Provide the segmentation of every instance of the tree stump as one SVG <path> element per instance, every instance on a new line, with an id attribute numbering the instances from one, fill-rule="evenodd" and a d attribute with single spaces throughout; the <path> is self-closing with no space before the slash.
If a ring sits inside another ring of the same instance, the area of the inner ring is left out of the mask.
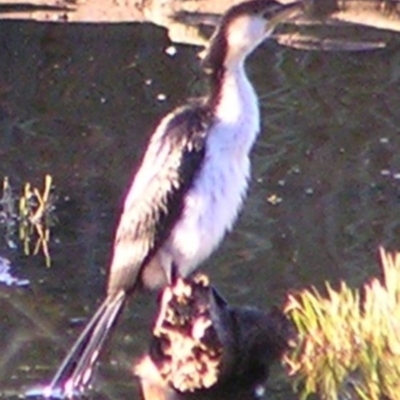
<path id="1" fill-rule="evenodd" d="M 233 307 L 227 304 L 211 285 L 205 275 L 197 275 L 192 279 L 178 278 L 176 282 L 164 290 L 161 299 L 159 311 L 153 329 L 149 352 L 135 367 L 135 373 L 141 381 L 142 393 L 145 400 L 216 399 L 253 399 L 262 396 L 271 364 L 278 361 L 294 336 L 292 325 L 281 311 L 274 309 L 268 313 L 251 307 Z"/>

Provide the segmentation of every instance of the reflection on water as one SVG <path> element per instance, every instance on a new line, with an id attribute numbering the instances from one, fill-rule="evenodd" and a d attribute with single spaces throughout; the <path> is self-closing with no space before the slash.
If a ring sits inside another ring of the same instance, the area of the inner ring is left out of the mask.
<path id="1" fill-rule="evenodd" d="M 164 30 L 149 25 L 57 25 L 0 21 L 0 178 L 7 175 L 18 187 L 27 181 L 40 188 L 44 174 L 51 173 L 58 197 L 57 212 L 59 221 L 50 244 L 53 265 L 49 270 L 41 257 L 25 258 L 22 249 L 8 250 L 5 239 L 0 246 L 0 256 L 10 259 L 19 277 L 31 280 L 30 289 L 0 287 L 0 325 L 1 329 L 0 396 L 10 398 L 20 392 L 22 386 L 47 380 L 82 327 L 82 318 L 90 316 L 102 294 L 113 235 L 123 197 L 147 136 L 159 117 L 189 96 L 203 91 L 195 47 L 175 45 L 177 53 L 165 51 L 170 45 Z M 335 285 L 342 278 L 356 286 L 377 272 L 377 248 L 380 243 L 390 249 L 400 249 L 400 161 L 399 148 L 400 56 L 399 47 L 365 53 L 310 53 L 280 47 L 272 43 L 263 47 L 249 62 L 249 70 L 261 99 L 263 129 L 253 155 L 253 179 L 249 196 L 239 224 L 205 268 L 221 291 L 232 303 L 265 306 L 280 302 L 287 291 L 309 285 L 321 287 L 326 278 Z M 125 314 L 125 320 L 113 340 L 95 386 L 108 398 L 137 398 L 130 372 L 133 358 L 143 351 L 154 306 L 154 295 L 143 294 Z M 272 378 L 270 399 L 290 398 L 290 387 Z"/>

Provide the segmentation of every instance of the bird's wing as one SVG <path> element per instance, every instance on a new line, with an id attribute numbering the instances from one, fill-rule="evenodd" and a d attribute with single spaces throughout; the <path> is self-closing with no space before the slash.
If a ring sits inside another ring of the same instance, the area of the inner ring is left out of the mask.
<path id="1" fill-rule="evenodd" d="M 190 106 L 176 110 L 164 118 L 152 137 L 140 167 L 131 186 L 126 198 L 124 208 L 115 237 L 113 258 L 109 273 L 108 292 L 112 293 L 123 289 L 127 291 L 132 290 L 137 282 L 142 269 L 164 242 L 181 213 L 183 208 L 184 194 L 191 186 L 204 158 L 206 145 L 206 134 L 212 119 L 208 110 L 201 106 Z"/>

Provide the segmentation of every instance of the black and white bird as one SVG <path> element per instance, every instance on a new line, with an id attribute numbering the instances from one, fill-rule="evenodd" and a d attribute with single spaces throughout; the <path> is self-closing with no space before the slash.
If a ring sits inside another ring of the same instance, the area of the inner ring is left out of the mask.
<path id="1" fill-rule="evenodd" d="M 142 287 L 161 287 L 167 283 L 172 274 L 186 276 L 195 270 L 219 245 L 236 220 L 247 191 L 250 174 L 250 163 L 249 154 L 260 130 L 260 122 L 257 96 L 245 72 L 245 62 L 248 55 L 262 42 L 271 35 L 277 24 L 291 18 L 301 10 L 300 3 L 285 5 L 273 0 L 254 0 L 231 7 L 224 16 L 212 39 L 204 62 L 209 75 L 210 91 L 207 97 L 192 101 L 167 115 L 162 119 L 151 138 L 141 164 L 129 190 L 116 233 L 113 256 L 109 271 L 107 296 L 87 325 L 48 386 L 42 391 L 45 397 L 70 397 L 83 392 L 89 383 L 93 368 L 106 339 L 113 330 L 119 315 L 129 296 Z"/>

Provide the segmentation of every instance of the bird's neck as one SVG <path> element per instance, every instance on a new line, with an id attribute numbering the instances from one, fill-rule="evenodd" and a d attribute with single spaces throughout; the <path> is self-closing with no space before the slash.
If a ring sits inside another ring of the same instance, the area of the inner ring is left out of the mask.
<path id="1" fill-rule="evenodd" d="M 244 60 L 228 65 L 224 65 L 217 69 L 213 70 L 210 76 L 211 90 L 209 101 L 215 115 L 219 119 L 229 122 L 233 122 L 239 118 L 243 119 L 243 114 L 252 115 L 258 119 L 258 101 L 254 89 L 247 76 L 245 70 Z"/>

